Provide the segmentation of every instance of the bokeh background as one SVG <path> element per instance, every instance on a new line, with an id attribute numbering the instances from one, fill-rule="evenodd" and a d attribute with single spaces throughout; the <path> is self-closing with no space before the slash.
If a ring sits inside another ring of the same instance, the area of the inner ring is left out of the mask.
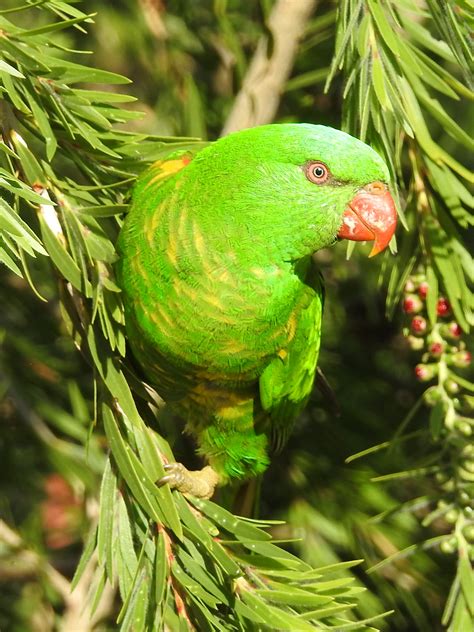
<path id="1" fill-rule="evenodd" d="M 385 629 L 400 632 L 442 630 L 440 619 L 455 571 L 454 559 L 434 547 L 424 550 L 420 547 L 373 572 L 367 570 L 393 554 L 451 529 L 442 517 L 424 528 L 421 521 L 427 510 L 423 502 L 399 513 L 391 513 L 400 503 L 433 494 L 433 480 L 427 477 L 396 478 L 378 482 L 373 478 L 411 469 L 427 446 L 415 434 L 428 425 L 429 409 L 421 404 L 410 418 L 412 439 L 346 464 L 349 456 L 391 439 L 425 390 L 413 373 L 420 356 L 408 346 L 403 331 L 408 321 L 399 304 L 387 315 L 385 298 L 392 254 L 368 261 L 368 246 L 358 246 L 349 258 L 343 243 L 316 255 L 326 282 L 326 302 L 320 365 L 334 394 L 315 389 L 310 405 L 298 423 L 285 451 L 275 459 L 263 482 L 261 515 L 286 521 L 273 530 L 281 538 L 301 538 L 290 546 L 314 565 L 361 558 L 366 561 L 354 572 L 367 590 L 360 598 L 360 616 L 368 616 L 393 608 L 396 613 L 385 622 Z M 1 420 L 0 445 L 0 519 L 12 529 L 2 534 L 11 545 L 18 533 L 28 549 L 0 553 L 0 629 L 14 632 L 55 630 L 63 608 L 52 583 L 38 569 L 38 556 L 69 578 L 75 570 L 91 515 L 90 499 L 96 496 L 103 464 L 104 439 L 91 431 L 93 384 L 91 367 L 78 354 L 60 319 L 56 287 L 43 261 L 32 265 L 36 288 L 49 301 L 41 302 L 27 283 L 5 267 L 0 268 L 0 328 L 3 338 L 0 358 Z M 92 51 L 85 63 L 125 75 L 133 80 L 131 86 L 117 88 L 138 98 L 126 107 L 145 114 L 124 127 L 137 132 L 215 140 L 223 131 L 261 38 L 269 34 L 266 21 L 274 2 L 159 0 L 86 0 L 79 5 L 84 12 L 97 13 L 85 31 L 70 29 L 58 35 L 66 50 L 85 49 Z M 328 93 L 323 90 L 334 52 L 337 2 L 316 1 L 298 44 L 289 75 L 278 98 L 275 122 L 307 122 L 341 127 L 344 79 L 337 77 Z M 465 153 L 435 120 L 430 129 L 437 141 L 457 158 L 466 162 Z M 466 131 L 473 122 L 468 108 L 446 98 L 442 104 Z M 177 458 L 189 463 L 193 448 L 176 434 L 174 447 Z M 114 607 L 110 606 L 99 629 L 112 629 Z M 14 17 L 24 25 L 32 18 L 26 13 Z M 3 0 L 2 9 L 17 3 Z"/>

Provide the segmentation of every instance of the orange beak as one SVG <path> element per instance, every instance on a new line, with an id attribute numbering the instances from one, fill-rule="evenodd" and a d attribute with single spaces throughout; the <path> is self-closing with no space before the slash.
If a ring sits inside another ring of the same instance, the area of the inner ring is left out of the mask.
<path id="1" fill-rule="evenodd" d="M 377 181 L 369 184 L 356 194 L 347 207 L 344 213 L 342 225 L 338 233 L 338 238 L 356 241 L 375 241 L 369 257 L 376 255 L 385 249 L 389 243 L 396 229 L 397 217 L 394 201 L 385 184 Z"/>

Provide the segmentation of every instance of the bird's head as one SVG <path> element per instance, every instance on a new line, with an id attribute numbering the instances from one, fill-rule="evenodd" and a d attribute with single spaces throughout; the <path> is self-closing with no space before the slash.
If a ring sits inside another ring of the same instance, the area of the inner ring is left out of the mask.
<path id="1" fill-rule="evenodd" d="M 305 124 L 282 124 L 256 127 L 229 135 L 199 153 L 186 170 L 193 176 L 195 196 L 200 196 L 200 203 L 214 210 L 209 222 L 209 230 L 224 230 L 229 240 L 235 239 L 256 248 L 261 244 L 272 254 L 287 260 L 296 260 L 331 244 L 338 239 L 374 242 L 370 257 L 387 247 L 396 227 L 396 212 L 394 202 L 388 190 L 389 174 L 386 164 L 376 152 L 363 142 L 343 132 L 328 127 Z"/>

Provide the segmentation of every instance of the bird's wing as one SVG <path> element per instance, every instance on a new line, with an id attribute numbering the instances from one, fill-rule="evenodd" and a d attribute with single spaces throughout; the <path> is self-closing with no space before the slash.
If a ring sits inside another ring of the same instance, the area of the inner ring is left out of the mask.
<path id="1" fill-rule="evenodd" d="M 268 414 L 270 422 L 270 434 L 273 448 L 277 453 L 287 441 L 295 420 L 303 409 L 312 390 L 320 344 L 322 312 L 324 297 L 322 280 L 318 272 L 312 268 L 306 279 L 309 300 L 297 317 L 296 331 L 293 338 L 286 349 L 282 349 L 276 358 L 266 367 L 259 380 L 259 390 L 262 407 Z"/>

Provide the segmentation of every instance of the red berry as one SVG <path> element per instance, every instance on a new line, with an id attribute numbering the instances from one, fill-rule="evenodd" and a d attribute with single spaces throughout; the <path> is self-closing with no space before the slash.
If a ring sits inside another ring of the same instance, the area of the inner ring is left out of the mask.
<path id="1" fill-rule="evenodd" d="M 422 308 L 422 304 L 418 296 L 414 294 L 410 294 L 406 296 L 403 302 L 403 308 L 404 312 L 408 314 L 415 313 L 419 312 Z"/>
<path id="2" fill-rule="evenodd" d="M 437 306 L 437 314 L 442 317 L 447 316 L 451 311 L 451 307 L 449 302 L 446 298 L 442 297 L 438 299 Z"/>
<path id="3" fill-rule="evenodd" d="M 429 287 L 427 282 L 423 281 L 425 282 L 421 282 L 418 288 L 418 293 L 421 299 L 426 299 Z"/>
<path id="4" fill-rule="evenodd" d="M 423 317 L 419 316 L 415 316 L 412 320 L 411 324 L 411 328 L 413 332 L 417 334 L 421 334 L 425 332 L 427 327 L 427 323 L 425 319 Z"/>
<path id="5" fill-rule="evenodd" d="M 404 299 L 403 304 L 403 310 L 407 313 L 411 313 L 415 310 L 413 310 L 414 302 L 412 297 L 408 297 Z"/>
<path id="6" fill-rule="evenodd" d="M 465 368 L 469 366 L 471 362 L 472 358 L 471 354 L 468 350 L 464 350 L 456 353 L 452 355 L 452 361 L 455 366 L 459 368 Z"/>
<path id="7" fill-rule="evenodd" d="M 425 378 L 428 374 L 427 368 L 423 365 L 417 365 L 414 370 L 415 372 L 416 377 L 421 380 L 425 379 Z"/>
<path id="8" fill-rule="evenodd" d="M 457 322 L 454 321 L 448 324 L 448 331 L 451 336 L 457 338 L 459 338 L 462 334 L 462 330 L 460 326 Z"/>
<path id="9" fill-rule="evenodd" d="M 434 376 L 435 372 L 433 365 L 417 364 L 414 370 L 416 376 L 419 381 L 427 381 L 431 380 Z"/>
<path id="10" fill-rule="evenodd" d="M 433 342 L 430 346 L 429 348 L 430 352 L 433 356 L 440 356 L 444 350 L 444 346 L 442 342 Z"/>

